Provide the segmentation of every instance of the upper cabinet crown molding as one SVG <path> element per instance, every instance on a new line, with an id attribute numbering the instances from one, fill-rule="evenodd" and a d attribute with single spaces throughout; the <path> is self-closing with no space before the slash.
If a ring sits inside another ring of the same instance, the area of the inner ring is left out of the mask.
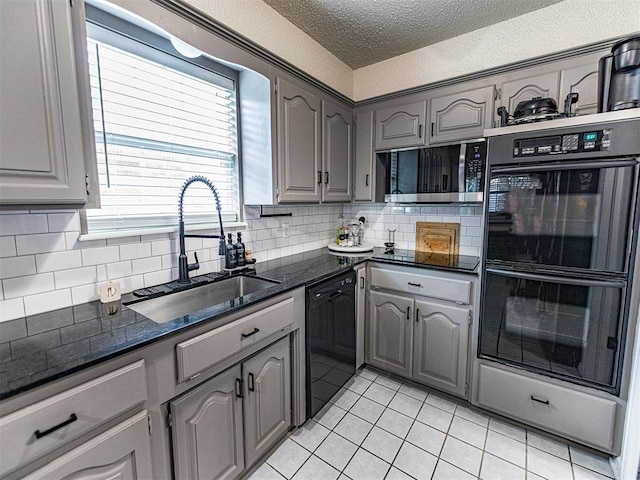
<path id="1" fill-rule="evenodd" d="M 95 192 L 97 182 L 95 149 L 92 144 L 94 137 L 89 98 L 82 98 L 90 93 L 86 61 L 86 41 L 83 3 L 79 2 L 73 6 L 68 2 L 49 0 L 0 1 L 0 30 L 2 34 L 0 45 L 0 61 L 2 65 L 0 103 L 0 205 L 55 206 L 83 206 Z"/>

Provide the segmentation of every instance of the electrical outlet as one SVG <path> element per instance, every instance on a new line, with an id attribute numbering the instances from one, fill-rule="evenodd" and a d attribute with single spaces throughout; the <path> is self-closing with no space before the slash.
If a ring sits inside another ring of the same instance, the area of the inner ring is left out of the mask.
<path id="1" fill-rule="evenodd" d="M 290 235 L 290 227 L 288 223 L 283 223 L 282 226 L 282 234 L 283 238 L 288 238 Z"/>
<path id="2" fill-rule="evenodd" d="M 110 282 L 100 285 L 100 299 L 102 303 L 108 303 L 117 301 L 121 299 L 121 290 L 120 286 L 118 282 Z"/>

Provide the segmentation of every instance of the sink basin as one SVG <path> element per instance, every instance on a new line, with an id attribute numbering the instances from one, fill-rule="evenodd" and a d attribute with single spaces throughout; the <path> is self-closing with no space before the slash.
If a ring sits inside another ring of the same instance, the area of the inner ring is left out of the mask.
<path id="1" fill-rule="evenodd" d="M 212 306 L 277 285 L 278 281 L 240 275 L 178 292 L 125 305 L 130 309 L 145 316 L 158 323 L 162 323 L 191 314 Z"/>

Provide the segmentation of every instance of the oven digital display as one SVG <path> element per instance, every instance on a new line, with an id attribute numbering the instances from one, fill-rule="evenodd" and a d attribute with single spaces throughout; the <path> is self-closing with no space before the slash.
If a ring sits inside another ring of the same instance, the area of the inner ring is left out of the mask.
<path id="1" fill-rule="evenodd" d="M 584 133 L 584 141 L 587 142 L 593 142 L 597 140 L 598 134 L 595 132 Z"/>
<path id="2" fill-rule="evenodd" d="M 600 130 L 596 131 L 586 131 L 558 136 L 557 135 L 551 136 L 519 139 L 514 141 L 514 147 L 513 151 L 514 157 L 552 155 L 566 153 L 572 153 L 589 152 L 605 150 L 609 150 L 611 146 L 610 130 Z"/>

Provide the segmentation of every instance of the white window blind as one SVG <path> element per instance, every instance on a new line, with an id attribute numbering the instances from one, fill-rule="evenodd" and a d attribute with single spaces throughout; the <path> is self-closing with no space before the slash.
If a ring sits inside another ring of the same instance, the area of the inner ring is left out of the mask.
<path id="1" fill-rule="evenodd" d="M 88 46 L 94 123 L 98 161 L 101 208 L 86 211 L 88 233 L 176 226 L 179 192 L 186 179 L 197 174 L 209 178 L 216 187 L 221 202 L 224 222 L 239 221 L 240 193 L 238 165 L 236 96 L 234 81 L 199 66 L 125 37 L 116 39 L 116 46 L 100 39 L 88 38 Z M 184 210 L 186 224 L 203 224 L 217 222 L 214 196 L 207 187 L 198 183 L 191 185 L 185 195 Z M 109 32 L 108 38 L 119 35 Z"/>

